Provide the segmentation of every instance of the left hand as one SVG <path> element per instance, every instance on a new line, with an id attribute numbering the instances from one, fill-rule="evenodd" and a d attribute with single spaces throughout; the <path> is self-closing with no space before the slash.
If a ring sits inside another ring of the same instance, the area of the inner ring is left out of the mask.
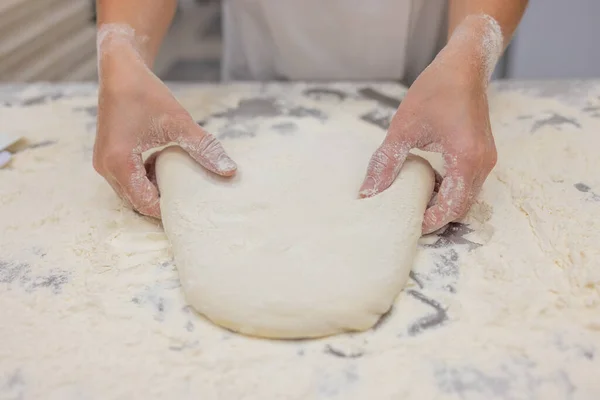
<path id="1" fill-rule="evenodd" d="M 423 223 L 423 233 L 427 234 L 437 230 L 449 223 L 465 216 L 487 177 L 495 165 L 497 154 L 491 130 L 486 90 L 488 79 L 486 69 L 459 49 L 449 48 L 451 42 L 418 78 L 410 88 L 392 120 L 385 140 L 371 158 L 365 180 L 360 190 L 360 197 L 371 197 L 388 188 L 396 178 L 410 150 L 414 148 L 441 153 L 445 162 L 446 172 L 440 187 L 436 202 L 426 210 Z"/>

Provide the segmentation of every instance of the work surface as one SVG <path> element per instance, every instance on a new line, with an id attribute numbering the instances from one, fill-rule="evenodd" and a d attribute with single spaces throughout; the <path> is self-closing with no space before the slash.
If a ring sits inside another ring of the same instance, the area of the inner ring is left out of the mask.
<path id="1" fill-rule="evenodd" d="M 467 218 L 439 235 L 423 238 L 408 285 L 391 310 L 372 331 L 308 341 L 271 341 L 246 338 L 213 326 L 186 306 L 168 242 L 159 223 L 128 211 L 91 167 L 96 115 L 96 88 L 91 85 L 61 86 L 0 86 L 0 130 L 25 137 L 9 165 L 0 171 L 0 399 L 261 399 L 600 399 L 600 82 L 562 82 L 534 83 L 504 82 L 490 88 L 491 120 L 499 152 L 499 162 Z M 252 84 L 229 86 L 177 86 L 173 91 L 192 115 L 219 138 L 254 134 L 260 125 L 285 135 L 300 135 L 316 123 L 335 128 L 340 121 L 355 120 L 356 129 L 385 129 L 405 91 L 396 84 Z"/>

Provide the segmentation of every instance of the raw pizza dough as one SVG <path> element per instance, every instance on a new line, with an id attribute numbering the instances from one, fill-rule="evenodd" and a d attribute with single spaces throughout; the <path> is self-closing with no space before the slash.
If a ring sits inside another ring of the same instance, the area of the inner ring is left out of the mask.
<path id="1" fill-rule="evenodd" d="M 423 214 L 433 189 L 434 175 L 428 161 L 411 155 L 391 189 L 373 198 L 358 200 L 358 192 L 370 157 L 383 138 L 371 131 L 354 132 L 315 130 L 284 135 L 267 130 L 255 136 L 222 141 L 230 155 L 240 166 L 235 178 L 222 178 L 206 171 L 177 147 L 168 148 L 158 156 L 156 171 L 160 190 L 163 225 L 170 240 L 186 299 L 199 312 L 217 324 L 248 335 L 276 338 L 307 338 L 370 329 L 389 308 L 408 278 L 420 234 Z"/>

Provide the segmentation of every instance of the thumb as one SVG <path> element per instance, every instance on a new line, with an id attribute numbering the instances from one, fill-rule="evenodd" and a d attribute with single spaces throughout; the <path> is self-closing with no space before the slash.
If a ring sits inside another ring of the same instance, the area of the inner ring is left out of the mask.
<path id="1" fill-rule="evenodd" d="M 396 178 L 409 153 L 411 146 L 405 142 L 399 142 L 386 138 L 382 145 L 378 148 L 372 156 L 368 165 L 366 176 L 360 189 L 359 194 L 360 198 L 365 198 L 374 196 L 386 189 L 391 185 Z"/>
<path id="2" fill-rule="evenodd" d="M 234 175 L 237 169 L 236 163 L 228 156 L 220 142 L 211 134 L 207 132 L 192 120 L 186 128 L 173 140 L 197 162 L 206 169 L 219 175 L 226 176 L 230 176 Z"/>
<path id="3" fill-rule="evenodd" d="M 435 204 L 427 209 L 424 215 L 422 230 L 423 234 L 429 234 L 441 228 L 449 223 L 461 218 L 468 212 L 472 198 L 472 194 L 473 183 L 458 171 L 454 170 L 450 170 L 444 178 L 441 184 Z"/>

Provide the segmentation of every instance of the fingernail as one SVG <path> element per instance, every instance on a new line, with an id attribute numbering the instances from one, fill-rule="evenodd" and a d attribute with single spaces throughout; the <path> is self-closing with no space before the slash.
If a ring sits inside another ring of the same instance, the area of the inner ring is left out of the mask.
<path id="1" fill-rule="evenodd" d="M 216 164 L 216 168 L 220 171 L 223 172 L 227 172 L 235 170 L 237 168 L 237 164 L 230 158 L 226 156 L 224 157 L 220 157 Z"/>
<path id="2" fill-rule="evenodd" d="M 364 198 L 371 197 L 377 194 L 376 187 L 376 181 L 373 177 L 369 176 L 368 176 L 363 183 L 359 192 L 359 197 Z"/>

